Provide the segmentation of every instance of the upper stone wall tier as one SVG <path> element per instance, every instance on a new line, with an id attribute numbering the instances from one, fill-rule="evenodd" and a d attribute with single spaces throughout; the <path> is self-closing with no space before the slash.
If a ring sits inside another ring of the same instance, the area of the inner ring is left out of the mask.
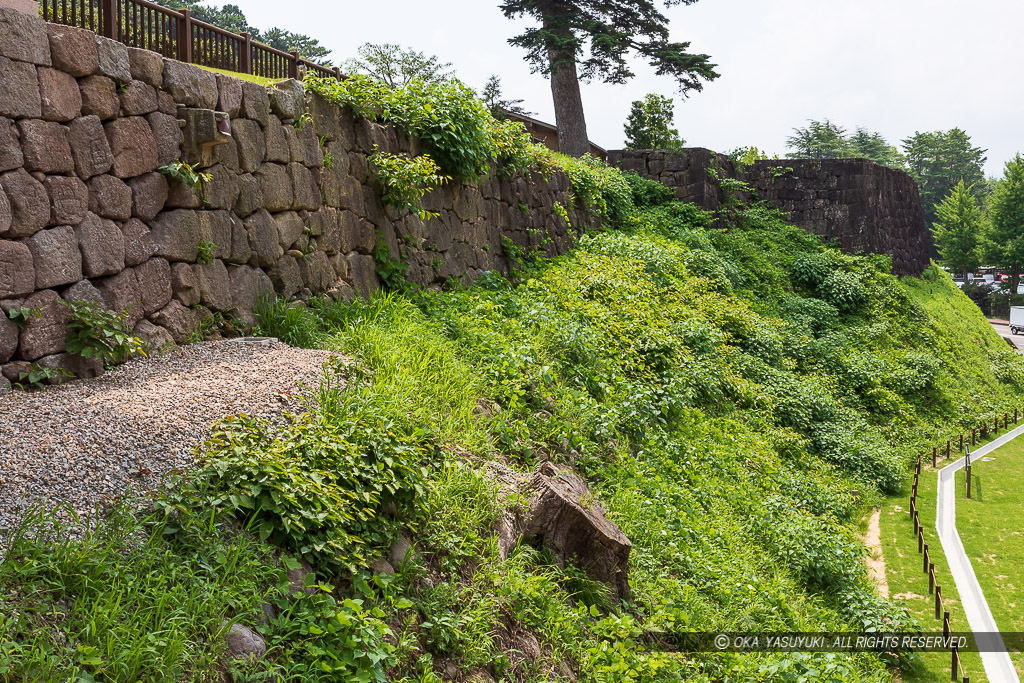
<path id="1" fill-rule="evenodd" d="M 716 178 L 734 178 L 747 182 L 758 199 L 768 201 L 786 214 L 792 223 L 838 242 L 845 251 L 891 254 L 893 261 L 893 272 L 899 275 L 920 275 L 929 265 L 929 239 L 916 182 L 905 172 L 878 165 L 866 159 L 778 160 L 759 161 L 745 169 L 738 168 L 727 156 L 695 147 L 677 154 L 647 150 L 622 150 L 609 152 L 609 162 L 676 189 L 676 196 L 713 212 L 722 206 L 723 196 Z"/>
<path id="2" fill-rule="evenodd" d="M 568 178 L 563 174 L 506 177 L 497 167 L 478 181 L 456 181 L 428 193 L 423 204 L 436 218 L 401 215 L 381 202 L 381 189 L 368 160 L 375 147 L 387 152 L 417 152 L 418 141 L 305 93 L 300 82 L 288 80 L 267 88 L 122 45 L 79 29 L 52 24 L 0 7 L 0 310 L 28 306 L 36 312 L 22 328 L 0 315 L 0 371 L 10 381 L 31 363 L 87 374 L 101 370 L 63 354 L 67 319 L 58 299 L 94 300 L 116 310 L 128 309 L 134 330 L 157 347 L 195 337 L 220 316 L 250 328 L 256 299 L 271 291 L 288 298 L 367 295 L 379 289 L 378 267 L 403 270 L 406 279 L 425 288 L 458 279 L 469 281 L 487 270 L 509 271 L 502 241 L 556 255 L 566 251 L 577 234 L 552 208 L 571 205 Z M 213 177 L 202 192 L 170 181 L 159 169 L 180 159 Z M 570 211 L 571 226 L 582 229 L 590 217 Z"/>

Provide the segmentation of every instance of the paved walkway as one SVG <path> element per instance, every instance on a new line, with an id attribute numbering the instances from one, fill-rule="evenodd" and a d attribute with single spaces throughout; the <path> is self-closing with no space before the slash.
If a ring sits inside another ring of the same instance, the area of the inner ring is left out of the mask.
<path id="1" fill-rule="evenodd" d="M 936 523 L 937 532 L 953 576 L 970 629 L 975 633 L 998 634 L 999 630 L 964 548 L 955 524 L 956 473 L 966 465 L 964 457 L 939 471 Z M 1009 655 L 1003 646 L 1003 652 L 980 652 L 987 679 L 993 683 L 1019 683 L 1019 679 Z M 1007 433 L 972 453 L 973 458 L 981 457 L 1024 433 L 1024 425 Z M 1002 645 L 1002 638 L 995 634 L 992 641 Z"/>

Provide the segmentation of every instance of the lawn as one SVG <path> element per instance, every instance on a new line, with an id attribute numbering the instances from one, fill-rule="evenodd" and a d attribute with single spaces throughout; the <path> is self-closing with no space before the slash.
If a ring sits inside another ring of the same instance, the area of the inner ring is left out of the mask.
<path id="1" fill-rule="evenodd" d="M 1024 527 L 1020 522 L 1024 507 L 1024 439 L 1016 439 L 974 462 L 972 470 L 972 498 L 967 499 L 964 484 L 965 472 L 957 474 L 957 526 L 963 543 L 1001 632 L 1024 632 L 1024 576 L 1021 569 L 1024 564 Z M 1018 674 L 1024 675 L 1024 654 L 1018 653 L 1011 656 Z"/>
<path id="2" fill-rule="evenodd" d="M 282 80 L 283 79 L 266 78 L 255 75 L 214 68 L 196 64 L 196 66 L 208 71 L 235 77 L 239 79 L 252 82 L 266 86 Z"/>
<path id="3" fill-rule="evenodd" d="M 942 624 L 934 618 L 934 596 L 928 594 L 928 576 L 923 572 L 922 557 L 917 551 L 917 543 L 909 513 L 909 493 L 885 498 L 881 509 L 880 526 L 882 550 L 891 600 L 908 608 L 917 619 L 924 632 L 941 632 Z M 938 584 L 942 587 L 944 608 L 950 610 L 952 630 L 968 630 L 966 619 L 960 606 L 960 598 L 948 569 L 944 555 L 935 530 L 936 471 L 929 467 L 924 467 L 920 476 L 918 501 L 919 515 L 925 527 L 925 538 L 936 567 Z M 903 681 L 936 683 L 950 681 L 950 655 L 944 652 L 922 653 L 922 666 L 918 671 L 904 672 Z M 972 682 L 987 681 L 980 657 L 977 653 L 963 653 L 963 665 Z"/>

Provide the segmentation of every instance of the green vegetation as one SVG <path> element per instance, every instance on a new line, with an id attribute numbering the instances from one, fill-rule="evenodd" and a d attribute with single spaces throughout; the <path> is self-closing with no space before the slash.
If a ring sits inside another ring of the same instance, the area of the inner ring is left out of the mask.
<path id="1" fill-rule="evenodd" d="M 94 358 L 109 366 L 122 363 L 135 355 L 145 355 L 144 342 L 131 332 L 128 326 L 128 316 L 127 311 L 116 312 L 108 310 L 101 304 L 94 302 L 64 300 L 60 302 L 68 308 L 68 329 L 65 348 L 67 353 L 80 355 L 85 358 Z"/>
<path id="2" fill-rule="evenodd" d="M 954 272 L 962 274 L 966 281 L 968 271 L 978 266 L 980 261 L 980 243 L 982 228 L 982 214 L 973 192 L 973 187 L 967 187 L 961 180 L 951 192 L 936 208 L 937 222 L 932 225 L 932 232 L 943 263 Z"/>
<path id="3" fill-rule="evenodd" d="M 1024 441 L 1019 438 L 972 462 L 972 498 L 966 499 L 965 472 L 958 472 L 956 494 L 957 529 L 999 629 L 1004 632 L 1024 632 L 1024 615 L 1018 606 L 1024 598 L 1024 585 L 1020 585 L 1020 568 L 1024 562 L 1024 546 L 1019 525 L 1012 523 L 1020 518 L 1024 485 Z M 1024 654 L 1018 652 L 1011 655 L 1017 672 L 1024 675 Z"/>
<path id="4" fill-rule="evenodd" d="M 357 50 L 358 58 L 346 60 L 342 67 L 348 75 L 361 74 L 390 88 L 404 88 L 416 81 L 442 83 L 451 80 L 454 72 L 450 70 L 452 63 L 442 63 L 439 58 L 413 49 L 404 49 L 400 45 L 364 43 Z"/>
<path id="5" fill-rule="evenodd" d="M 199 67 L 210 72 L 222 74 L 243 80 L 256 83 L 263 86 L 269 86 L 281 80 L 276 78 L 267 78 L 255 75 L 215 68 L 196 64 Z"/>
<path id="6" fill-rule="evenodd" d="M 685 147 L 686 142 L 679 135 L 678 130 L 672 127 L 674 122 L 674 104 L 670 98 L 655 94 L 649 94 L 641 101 L 634 101 L 625 125 L 626 149 L 658 149 L 676 152 Z"/>
<path id="7" fill-rule="evenodd" d="M 990 225 L 985 237 L 987 243 L 986 250 L 995 263 L 1010 272 L 1010 291 L 1016 295 L 1019 276 L 1024 268 L 1024 157 L 1019 154 L 1005 164 L 1004 177 L 1000 180 L 992 197 L 989 215 Z"/>
<path id="8" fill-rule="evenodd" d="M 854 530 L 862 510 L 904 490 L 908 460 L 918 449 L 1017 402 L 1024 384 L 1024 360 L 1011 353 L 944 273 L 933 267 L 921 280 L 894 278 L 887 257 L 842 255 L 762 205 L 734 207 L 711 229 L 712 216 L 657 191 L 653 184 L 583 160 L 564 161 L 580 202 L 598 204 L 620 229 L 582 236 L 574 252 L 551 262 L 525 257 L 511 279 L 489 272 L 476 286 L 439 293 L 392 293 L 370 301 L 262 302 L 257 331 L 298 345 L 336 350 L 352 360 L 329 365 L 319 387 L 308 387 L 306 412 L 277 426 L 242 417 L 225 421 L 204 448 L 194 474 L 172 479 L 145 513 L 119 507 L 81 540 L 71 540 L 52 517 L 32 516 L 16 534 L 0 573 L 0 673 L 13 679 L 201 680 L 219 669 L 223 621 L 259 625 L 265 600 L 277 614 L 260 625 L 269 654 L 258 663 L 231 662 L 233 680 L 440 681 L 446 663 L 519 681 L 551 681 L 570 669 L 587 681 L 770 680 L 886 681 L 889 665 L 920 666 L 912 652 L 882 656 L 673 654 L 672 634 L 682 630 L 912 630 L 925 611 L 909 602 L 910 611 L 874 596 Z M 589 480 L 595 498 L 632 541 L 631 601 L 617 602 L 576 568 L 561 568 L 548 552 L 523 543 L 506 561 L 499 558 L 492 527 L 504 510 L 522 503 L 483 476 L 483 464 L 494 459 L 525 473 L 546 459 L 571 464 Z M 392 578 L 364 569 L 401 532 L 414 538 L 417 550 Z M 289 596 L 281 574 L 304 559 L 317 571 L 306 591 Z M 526 657 L 525 632 L 539 644 L 540 657 Z"/>
<path id="9" fill-rule="evenodd" d="M 787 139 L 787 145 L 792 151 L 785 156 L 789 158 L 866 158 L 879 164 L 900 169 L 906 169 L 906 160 L 896 147 L 890 145 L 880 133 L 859 126 L 853 134 L 848 134 L 846 129 L 832 122 L 827 118 L 822 121 L 811 120 L 805 128 L 793 128 L 794 134 Z"/>
<path id="10" fill-rule="evenodd" d="M 369 158 L 381 183 L 382 189 L 382 199 L 385 204 L 417 215 L 424 220 L 437 215 L 421 208 L 419 202 L 429 190 L 448 182 L 450 178 L 441 174 L 438 165 L 428 156 L 422 155 L 415 157 L 385 153 L 375 147 L 375 152 Z"/>
<path id="11" fill-rule="evenodd" d="M 983 167 L 986 161 L 986 150 L 973 146 L 970 135 L 958 127 L 947 131 L 917 132 L 902 141 L 902 147 L 906 157 L 908 170 L 918 183 L 927 226 L 936 222 L 936 209 L 940 202 L 947 197 L 956 185 L 961 181 L 973 187 L 977 197 L 982 200 L 985 185 Z"/>

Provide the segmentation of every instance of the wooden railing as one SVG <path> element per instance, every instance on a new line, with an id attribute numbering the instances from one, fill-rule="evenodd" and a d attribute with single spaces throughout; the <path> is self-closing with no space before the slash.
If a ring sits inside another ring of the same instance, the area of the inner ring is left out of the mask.
<path id="1" fill-rule="evenodd" d="M 964 452 L 967 457 L 967 476 L 966 481 L 967 497 L 970 498 L 970 446 L 974 446 L 978 441 L 998 434 L 1002 422 L 1002 430 L 1010 429 L 1011 416 L 1007 411 L 1002 417 L 996 416 L 991 425 L 987 422 L 967 433 L 961 433 L 958 438 L 958 443 L 948 439 L 944 446 L 933 447 L 930 453 L 922 453 L 917 456 L 914 471 L 909 510 L 918 546 L 918 551 L 923 557 L 922 568 L 929 580 L 929 594 L 934 594 L 935 619 L 943 622 L 943 635 L 948 638 L 950 631 L 950 612 L 944 609 L 941 587 L 938 582 L 935 566 L 931 560 L 929 544 L 925 542 L 924 527 L 921 523 L 917 503 L 918 484 L 923 461 L 930 457 L 933 468 L 937 468 L 940 456 L 950 460 L 954 451 Z M 953 644 L 951 652 L 951 680 L 956 681 L 960 677 L 964 683 L 969 683 L 970 679 L 965 675 L 957 646 Z M 1019 422 L 1020 414 L 1018 409 L 1013 410 L 1012 421 L 1015 426 Z"/>
<path id="2" fill-rule="evenodd" d="M 166 57 L 207 67 L 255 75 L 272 79 L 299 78 L 303 70 L 312 70 L 321 75 L 343 79 L 339 69 L 322 66 L 301 58 L 297 52 L 285 52 L 252 40 L 248 33 L 236 34 L 193 18 L 188 10 L 175 11 L 146 0 L 40 0 L 40 15 L 45 21 L 87 29 L 130 46 L 153 51 Z"/>

